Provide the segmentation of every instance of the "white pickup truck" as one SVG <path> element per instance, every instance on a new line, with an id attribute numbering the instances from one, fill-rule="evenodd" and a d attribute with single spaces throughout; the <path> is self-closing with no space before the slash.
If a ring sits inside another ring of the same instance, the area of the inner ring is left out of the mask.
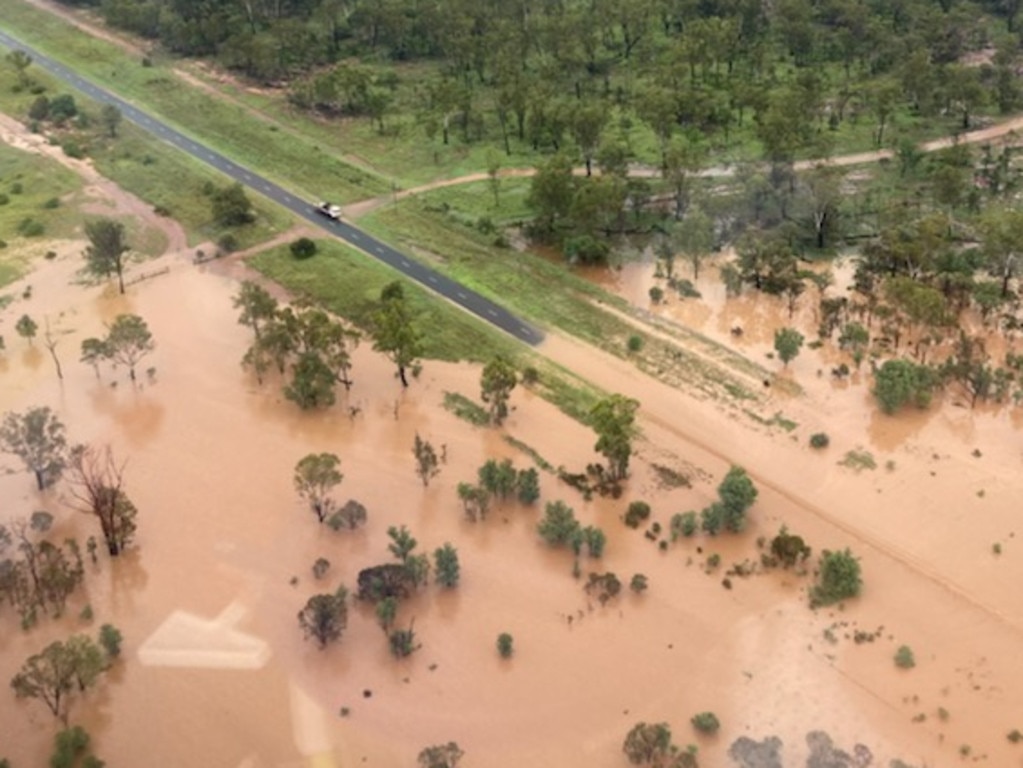
<path id="1" fill-rule="evenodd" d="M 342 210 L 340 206 L 323 201 L 317 203 L 316 208 L 318 212 L 334 220 L 340 220 L 342 215 Z"/>

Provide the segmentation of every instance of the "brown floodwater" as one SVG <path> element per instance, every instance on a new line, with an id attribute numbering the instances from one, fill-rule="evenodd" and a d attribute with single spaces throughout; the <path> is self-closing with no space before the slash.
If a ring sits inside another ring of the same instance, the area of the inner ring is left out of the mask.
<path id="1" fill-rule="evenodd" d="M 510 503 L 476 525 L 463 520 L 455 488 L 490 456 L 530 462 L 502 439 L 509 433 L 555 464 L 578 470 L 595 459 L 592 433 L 528 392 L 515 391 L 511 416 L 503 430 L 472 428 L 440 407 L 445 390 L 478 396 L 479 368 L 431 362 L 406 392 L 389 365 L 364 344 L 355 355 L 355 387 L 331 410 L 304 415 L 283 399 L 273 381 L 260 388 L 238 366 L 250 338 L 231 305 L 237 282 L 176 252 L 133 270 L 170 272 L 132 286 L 127 296 L 73 282 L 81 244 L 66 243 L 10 293 L 32 284 L 32 298 L 15 300 L 0 316 L 8 347 L 0 373 L 0 412 L 50 404 L 66 423 L 72 440 L 111 445 L 126 466 L 126 488 L 140 510 L 138 547 L 116 562 L 103 558 L 65 618 L 22 632 L 8 609 L 0 613 L 0 681 L 10 679 L 25 657 L 59 636 L 113 622 L 125 634 L 124 658 L 102 684 L 73 707 L 72 718 L 93 733 L 98 754 L 112 766 L 150 764 L 221 766 L 409 766 L 424 746 L 457 740 L 475 765 L 621 768 L 623 735 L 638 721 L 670 722 L 678 744 L 697 744 L 703 766 L 727 766 L 727 746 L 738 736 L 782 738 L 787 765 L 805 763 L 807 731 L 825 729 L 845 751 L 865 743 L 880 766 L 897 756 L 912 764 L 945 765 L 958 761 L 962 744 L 994 766 L 1019 765 L 1020 753 L 1004 737 L 1023 713 L 1023 610 L 1015 588 L 1023 576 L 1018 507 L 1021 486 L 1018 424 L 1006 410 L 967 410 L 945 402 L 926 412 L 881 418 L 870 408 L 867 377 L 837 387 L 825 372 L 835 362 L 807 350 L 783 372 L 767 355 L 774 324 L 790 322 L 785 306 L 738 301 L 669 302 L 661 311 L 753 356 L 803 387 L 798 397 L 770 388 L 759 408 L 797 422 L 792 433 L 759 424 L 646 378 L 629 364 L 553 333 L 540 351 L 599 385 L 640 399 L 642 436 L 625 500 L 587 500 L 544 473 L 542 501 L 563 499 L 610 537 L 602 561 L 582 560 L 582 569 L 648 575 L 651 588 L 601 605 L 584 594 L 568 553 L 545 548 L 534 531 L 540 512 Z M 370 607 L 353 603 L 342 642 L 323 651 L 302 640 L 295 616 L 310 594 L 353 583 L 360 568 L 387 561 L 387 527 L 406 524 L 425 553 L 449 541 L 460 551 L 462 583 L 449 592 L 432 585 L 400 608 L 399 625 L 413 624 L 422 647 L 407 660 L 393 660 Z M 806 606 L 807 577 L 777 572 L 723 578 L 733 563 L 759 559 L 756 538 L 773 535 L 784 523 L 818 550 L 850 547 L 863 561 L 865 593 L 844 607 L 812 613 Z M 747 466 L 761 490 L 747 534 L 678 542 L 664 551 L 619 521 L 628 499 L 647 499 L 665 529 L 672 514 L 706 505 L 731 461 Z M 345 477 L 337 496 L 366 504 L 370 523 L 358 532 L 334 533 L 318 525 L 293 492 L 294 462 L 313 450 L 338 453 Z M 81 338 L 101 333 L 103 322 L 126 310 L 144 316 L 158 344 L 133 388 L 124 370 L 94 372 L 76 359 Z M 0 753 L 17 767 L 43 764 L 55 725 L 43 706 L 0 693 Z M 36 494 L 28 473 L 0 474 L 1 517 L 9 519 L 47 508 L 80 537 L 96 533 L 90 520 L 70 510 L 64 490 Z M 24 312 L 52 319 L 65 378 L 11 331 Z M 427 489 L 414 474 L 411 447 L 416 433 L 445 449 L 446 464 Z M 652 463 L 689 469 L 694 488 L 665 489 L 658 483 Z M 716 712 L 724 726 L 717 737 L 698 737 L 687 720 L 705 709 Z M 854 447 L 872 451 L 878 468 L 856 472 L 837 463 Z M 914 648 L 917 668 L 899 671 L 891 658 L 901 643 Z M 494 644 L 501 631 L 515 636 L 515 657 L 501 661 Z M 816 430 L 830 433 L 831 448 L 813 453 L 805 443 Z M 312 564 L 321 556 L 332 564 L 322 582 L 313 579 Z M 722 567 L 708 574 L 703 567 L 709 553 L 721 555 Z M 96 615 L 90 624 L 77 617 L 87 603 Z M 813 312 L 798 307 L 794 320 L 808 323 Z M 857 629 L 876 639 L 856 644 Z"/>

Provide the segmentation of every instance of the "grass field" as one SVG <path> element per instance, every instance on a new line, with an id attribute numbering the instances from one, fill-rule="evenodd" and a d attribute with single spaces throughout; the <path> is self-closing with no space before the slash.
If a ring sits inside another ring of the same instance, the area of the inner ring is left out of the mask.
<path id="1" fill-rule="evenodd" d="M 540 372 L 540 379 L 535 387 L 540 394 L 572 417 L 585 421 L 590 409 L 604 394 L 562 369 L 558 368 L 533 353 L 524 345 L 452 304 L 431 294 L 416 284 L 403 280 L 406 296 L 410 304 L 415 325 L 422 333 L 425 359 L 485 363 L 498 354 L 504 354 L 514 360 L 519 368 L 534 367 Z M 399 278 L 397 273 L 368 256 L 335 240 L 320 240 L 317 254 L 311 259 L 295 260 L 286 246 L 266 250 L 249 258 L 249 264 L 293 293 L 312 300 L 363 329 L 370 329 L 382 287 Z"/>

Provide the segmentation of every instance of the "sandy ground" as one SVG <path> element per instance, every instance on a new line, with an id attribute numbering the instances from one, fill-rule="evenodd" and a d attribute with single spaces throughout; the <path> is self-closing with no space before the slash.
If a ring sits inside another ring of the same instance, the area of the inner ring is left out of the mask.
<path id="1" fill-rule="evenodd" d="M 562 499 L 609 534 L 607 555 L 583 568 L 649 576 L 649 593 L 595 605 L 571 576 L 571 557 L 543 547 L 533 529 L 540 512 L 509 505 L 478 525 L 463 521 L 455 490 L 489 456 L 529 463 L 502 440 L 507 432 L 555 463 L 576 469 L 595 459 L 592 433 L 525 391 L 513 394 L 513 412 L 504 430 L 471 428 L 439 407 L 445 390 L 477 395 L 478 368 L 428 362 L 421 380 L 402 393 L 389 364 L 363 345 L 356 356 L 355 387 L 340 408 L 301 415 L 270 384 L 260 389 L 237 366 L 249 340 L 230 303 L 238 283 L 179 249 L 134 270 L 167 273 L 132 285 L 127 295 L 74 281 L 82 245 L 71 241 L 8 292 L 18 297 L 30 282 L 31 299 L 16 299 L 0 316 L 9 350 L 0 359 L 0 412 L 47 404 L 57 410 L 74 440 L 109 444 L 128 461 L 127 489 L 141 510 L 138 548 L 116 563 L 102 561 L 67 617 L 22 633 L 9 609 L 0 612 L 0 680 L 8 680 L 25 657 L 58 636 L 112 622 L 126 635 L 124 662 L 71 715 L 94 735 L 98 752 L 112 767 L 149 764 L 228 766 L 365 765 L 387 768 L 410 765 L 423 746 L 456 740 L 474 765 L 620 768 L 623 736 L 636 721 L 668 721 L 680 744 L 697 743 L 703 766 L 728 766 L 727 747 L 737 737 L 781 737 L 787 766 L 805 764 L 807 731 L 823 729 L 847 752 L 864 743 L 879 766 L 898 756 L 912 765 L 945 766 L 967 761 L 997 766 L 1023 765 L 1023 751 L 1004 736 L 1023 725 L 1023 609 L 1015 589 L 1023 575 L 1018 529 L 1020 440 L 1017 411 L 958 408 L 951 398 L 928 411 L 881 418 L 870 405 L 866 379 L 835 385 L 826 374 L 831 360 L 804 352 L 787 371 L 806 392 L 797 398 L 771 392 L 778 411 L 799 424 L 793 432 L 768 428 L 656 383 L 626 363 L 554 334 L 541 351 L 602 386 L 640 399 L 643 435 L 625 500 L 587 502 L 548 475 L 542 479 L 543 501 Z M 464 583 L 451 593 L 432 586 L 400 609 L 402 623 L 413 620 L 423 648 L 406 661 L 392 660 L 368 607 L 354 605 L 343 642 L 322 653 L 302 640 L 294 616 L 311 593 L 354 582 L 358 569 L 387 560 L 386 528 L 406 524 L 427 552 L 449 540 L 460 550 Z M 863 560 L 865 594 L 843 608 L 812 613 L 806 606 L 807 579 L 777 572 L 721 581 L 731 564 L 757 558 L 756 538 L 773 535 L 783 522 L 819 549 L 849 547 Z M 748 467 L 761 490 L 749 531 L 741 536 L 679 542 L 664 552 L 618 520 L 628 499 L 646 498 L 663 526 L 674 512 L 703 507 L 731 461 Z M 340 454 L 346 477 L 338 496 L 359 499 L 369 508 L 370 525 L 356 534 L 336 534 L 317 526 L 291 489 L 291 467 L 305 453 L 326 450 Z M 716 299 L 708 280 L 704 302 L 672 302 L 660 311 L 761 358 L 786 311 L 766 301 Z M 125 310 L 143 314 L 157 338 L 153 377 L 132 388 L 123 372 L 95 374 L 76 360 L 79 341 Z M 18 701 L 0 694 L 0 753 L 17 766 L 42 765 L 54 724 L 40 704 Z M 47 508 L 61 519 L 62 530 L 95 533 L 87 519 L 70 511 L 64 491 L 37 494 L 27 473 L 0 475 L 5 519 Z M 24 313 L 51 318 L 66 376 L 59 382 L 48 357 L 13 334 L 14 319 Z M 447 465 L 427 490 L 414 475 L 411 447 L 416 432 L 446 449 Z M 651 463 L 698 469 L 693 489 L 660 488 Z M 687 720 L 703 709 L 716 711 L 724 726 L 717 738 L 698 737 Z M 846 449 L 870 449 L 879 469 L 856 473 L 837 464 Z M 917 668 L 896 670 L 891 657 L 901 643 L 915 649 Z M 515 658 L 500 661 L 493 643 L 502 630 L 515 636 Z M 619 275 L 620 291 L 642 290 L 649 273 Z M 816 430 L 832 436 L 827 452 L 811 452 L 805 441 Z M 321 555 L 333 564 L 324 582 L 314 583 L 310 566 Z M 713 551 L 724 565 L 709 575 L 701 566 Z M 856 644 L 853 631 L 878 632 L 873 643 Z M 90 626 L 76 617 L 87 602 L 96 614 Z M 727 333 L 737 322 L 747 330 L 739 340 Z M 812 310 L 801 308 L 799 322 L 812 323 Z M 118 207 L 128 199 L 108 188 Z"/>

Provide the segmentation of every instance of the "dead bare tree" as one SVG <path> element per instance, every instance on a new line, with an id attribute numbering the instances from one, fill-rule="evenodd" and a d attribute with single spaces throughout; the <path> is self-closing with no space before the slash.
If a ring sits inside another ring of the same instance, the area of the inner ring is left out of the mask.
<path id="1" fill-rule="evenodd" d="M 100 449 L 87 445 L 79 445 L 72 449 L 69 465 L 72 494 L 76 501 L 76 508 L 99 519 L 103 536 L 110 556 L 118 556 L 131 542 L 135 534 L 137 509 L 123 490 L 123 474 L 125 463 L 117 464 L 109 446 Z"/>
<path id="2" fill-rule="evenodd" d="M 44 343 L 52 358 L 56 368 L 58 379 L 63 380 L 62 368 L 55 351 L 58 341 L 59 340 L 52 335 L 48 319 L 47 317 L 45 324 L 45 330 Z"/>

